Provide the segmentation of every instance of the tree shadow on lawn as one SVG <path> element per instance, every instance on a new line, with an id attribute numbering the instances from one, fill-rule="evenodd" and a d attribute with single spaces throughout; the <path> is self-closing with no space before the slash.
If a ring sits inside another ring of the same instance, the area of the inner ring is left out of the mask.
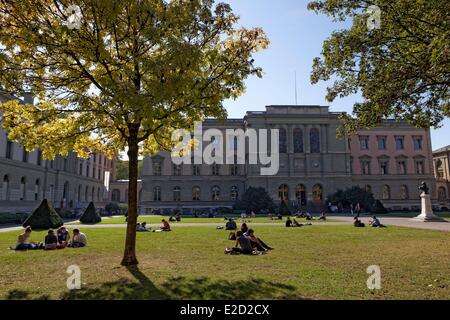
<path id="1" fill-rule="evenodd" d="M 194 278 L 190 279 L 182 277 L 171 278 L 158 288 L 137 268 L 128 268 L 128 270 L 139 282 L 134 282 L 126 279 L 102 284 L 99 288 L 87 288 L 79 290 L 73 290 L 62 295 L 62 299 L 89 300 L 169 300 L 173 299 L 202 300 L 221 300 L 288 299 L 302 299 L 293 286 L 268 281 L 261 279 L 255 279 L 236 281 L 214 281 L 204 277 Z"/>

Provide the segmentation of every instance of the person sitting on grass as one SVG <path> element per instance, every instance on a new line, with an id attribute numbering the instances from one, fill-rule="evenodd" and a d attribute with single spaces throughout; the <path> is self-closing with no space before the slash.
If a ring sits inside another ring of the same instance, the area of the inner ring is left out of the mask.
<path id="1" fill-rule="evenodd" d="M 226 254 L 244 254 L 249 255 L 253 254 L 253 248 L 251 242 L 248 238 L 244 236 L 242 231 L 237 231 L 236 234 L 237 238 L 235 247 L 231 248 L 227 248 L 225 251 Z"/>
<path id="2" fill-rule="evenodd" d="M 370 225 L 373 227 L 385 228 L 386 226 L 382 224 L 381 223 L 379 219 L 375 216 L 372 217 L 374 218 L 370 221 Z"/>
<path id="3" fill-rule="evenodd" d="M 145 222 L 141 223 L 143 224 L 139 224 L 138 222 L 137 227 L 137 232 L 147 232 L 151 231 L 150 229 L 146 227 L 147 223 Z"/>
<path id="4" fill-rule="evenodd" d="M 177 222 L 181 222 L 181 217 L 179 213 L 177 213 L 175 218 Z"/>
<path id="5" fill-rule="evenodd" d="M 72 242 L 67 246 L 74 248 L 79 248 L 87 246 L 87 238 L 85 234 L 79 231 L 77 228 L 73 230 L 73 235 Z"/>
<path id="6" fill-rule="evenodd" d="M 235 230 L 233 233 L 232 231 L 229 235 L 228 239 L 232 241 L 235 241 L 237 238 Z"/>
<path id="7" fill-rule="evenodd" d="M 253 248 L 258 251 L 266 252 L 273 249 L 262 241 L 261 239 L 256 237 L 253 229 L 249 229 L 248 232 L 247 238 L 250 240 Z"/>
<path id="8" fill-rule="evenodd" d="M 248 231 L 248 227 L 246 223 L 244 223 L 246 222 L 242 223 L 240 230 L 242 233 L 243 234 L 247 233 Z"/>
<path id="9" fill-rule="evenodd" d="M 40 249 L 44 246 L 40 243 L 37 243 L 29 242 L 29 238 L 31 237 L 32 229 L 29 225 L 27 228 L 26 226 L 24 233 L 20 234 L 17 241 L 16 246 L 13 248 L 9 248 L 11 249 L 19 251 L 28 250 Z"/>
<path id="10" fill-rule="evenodd" d="M 174 217 L 172 216 L 170 216 L 169 221 L 171 222 L 175 222 L 176 221 Z"/>
<path id="11" fill-rule="evenodd" d="M 291 219 L 289 218 L 291 217 L 288 217 L 285 223 L 285 226 L 288 227 L 292 227 L 292 223 L 293 223 Z"/>
<path id="12" fill-rule="evenodd" d="M 325 212 L 322 212 L 321 217 L 320 215 L 319 220 L 327 221 L 325 220 L 327 219 L 325 213 Z"/>
<path id="13" fill-rule="evenodd" d="M 362 221 L 357 218 L 359 217 L 354 217 L 354 226 L 357 227 L 365 227 L 365 225 Z"/>
<path id="14" fill-rule="evenodd" d="M 57 230 L 57 234 L 58 244 L 61 245 L 65 247 L 69 242 L 70 238 L 70 234 L 66 227 L 62 226 Z"/>
<path id="15" fill-rule="evenodd" d="M 300 223 L 295 219 L 294 219 L 292 223 L 292 226 L 295 227 L 300 227 L 304 226 L 304 225 Z"/>
<path id="16" fill-rule="evenodd" d="M 171 228 L 169 222 L 167 222 L 164 218 L 162 221 L 163 225 L 164 226 L 160 227 L 161 231 L 171 231 Z"/>
<path id="17" fill-rule="evenodd" d="M 237 230 L 237 225 L 235 221 L 234 220 L 230 218 L 226 224 L 226 230 Z"/>
<path id="18" fill-rule="evenodd" d="M 48 233 L 45 237 L 44 242 L 45 246 L 44 247 L 45 250 L 56 250 L 58 246 L 58 240 L 53 229 L 49 229 L 48 232 Z"/>

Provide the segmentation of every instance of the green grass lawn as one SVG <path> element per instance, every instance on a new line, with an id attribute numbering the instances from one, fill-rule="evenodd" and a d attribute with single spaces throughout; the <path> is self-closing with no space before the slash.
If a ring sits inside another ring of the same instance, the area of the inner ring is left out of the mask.
<path id="1" fill-rule="evenodd" d="M 181 223 L 212 223 L 220 225 L 225 225 L 226 221 L 222 218 L 182 218 L 181 222 L 170 222 L 174 225 Z M 256 218 L 250 218 L 242 219 L 240 218 L 236 219 L 236 223 L 242 223 L 242 221 L 252 222 L 257 223 L 277 223 L 284 224 L 286 220 L 281 221 L 277 220 L 271 220 L 266 217 L 258 217 Z M 149 224 L 161 223 L 161 220 L 164 219 L 168 220 L 170 217 L 156 216 L 138 216 L 138 223 L 146 222 Z M 101 224 L 126 224 L 125 217 L 103 217 Z M 306 219 L 295 219 L 299 222 L 306 223 Z M 68 224 L 80 224 L 76 221 Z M 312 222 L 323 222 L 316 219 Z M 329 219 L 328 222 L 333 222 L 333 220 Z"/>
<path id="2" fill-rule="evenodd" d="M 15 242 L 17 232 L 0 233 L 0 298 L 5 299 L 270 299 L 448 299 L 450 295 L 450 257 L 448 249 L 450 245 L 450 233 L 444 232 L 391 227 L 384 229 L 363 228 L 359 229 L 348 226 L 318 226 L 288 229 L 276 226 L 256 227 L 257 235 L 276 249 L 263 256 L 229 256 L 222 254 L 225 248 L 234 244 L 227 240 L 227 232 L 209 226 L 176 228 L 170 233 L 139 233 L 137 246 L 140 269 L 128 269 L 120 266 L 125 230 L 121 228 L 85 229 L 89 242 L 89 247 L 56 251 L 38 251 L 16 252 L 5 249 Z M 82 272 L 83 290 L 71 291 L 66 289 L 67 267 L 74 264 L 79 265 Z M 369 265 L 380 265 L 382 273 L 382 291 L 369 291 L 366 285 L 367 277 L 366 270 Z M 32 240 L 41 242 L 46 232 L 33 232 Z"/>

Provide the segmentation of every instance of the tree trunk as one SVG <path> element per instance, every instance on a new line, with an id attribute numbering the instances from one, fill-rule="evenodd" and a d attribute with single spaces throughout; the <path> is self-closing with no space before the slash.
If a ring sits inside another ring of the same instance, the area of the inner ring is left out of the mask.
<path id="1" fill-rule="evenodd" d="M 137 197 L 138 189 L 137 191 L 138 169 L 138 130 L 132 127 L 130 130 L 130 136 L 128 141 L 129 173 L 128 203 L 127 231 L 126 236 L 125 249 L 123 259 L 121 263 L 124 266 L 138 265 L 138 261 L 136 257 L 136 253 L 135 249 L 136 245 L 136 228 L 138 212 L 137 211 Z"/>

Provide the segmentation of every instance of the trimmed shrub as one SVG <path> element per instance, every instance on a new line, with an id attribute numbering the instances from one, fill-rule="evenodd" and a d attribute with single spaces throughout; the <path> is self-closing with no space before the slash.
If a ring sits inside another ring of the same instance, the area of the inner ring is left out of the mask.
<path id="1" fill-rule="evenodd" d="M 97 213 L 94 205 L 91 201 L 83 214 L 80 219 L 80 222 L 84 224 L 93 224 L 100 223 L 102 219 L 101 218 L 99 214 Z"/>
<path id="2" fill-rule="evenodd" d="M 387 210 L 381 202 L 380 200 L 376 200 L 374 205 L 373 206 L 371 210 L 371 213 L 378 214 L 385 214 L 389 212 Z"/>
<path id="3" fill-rule="evenodd" d="M 32 213 L 25 221 L 23 224 L 23 227 L 31 226 L 33 229 L 40 230 L 44 230 L 52 228 L 55 229 L 61 227 L 64 223 L 63 219 L 61 218 L 50 203 L 45 198 L 40 205 Z"/>

